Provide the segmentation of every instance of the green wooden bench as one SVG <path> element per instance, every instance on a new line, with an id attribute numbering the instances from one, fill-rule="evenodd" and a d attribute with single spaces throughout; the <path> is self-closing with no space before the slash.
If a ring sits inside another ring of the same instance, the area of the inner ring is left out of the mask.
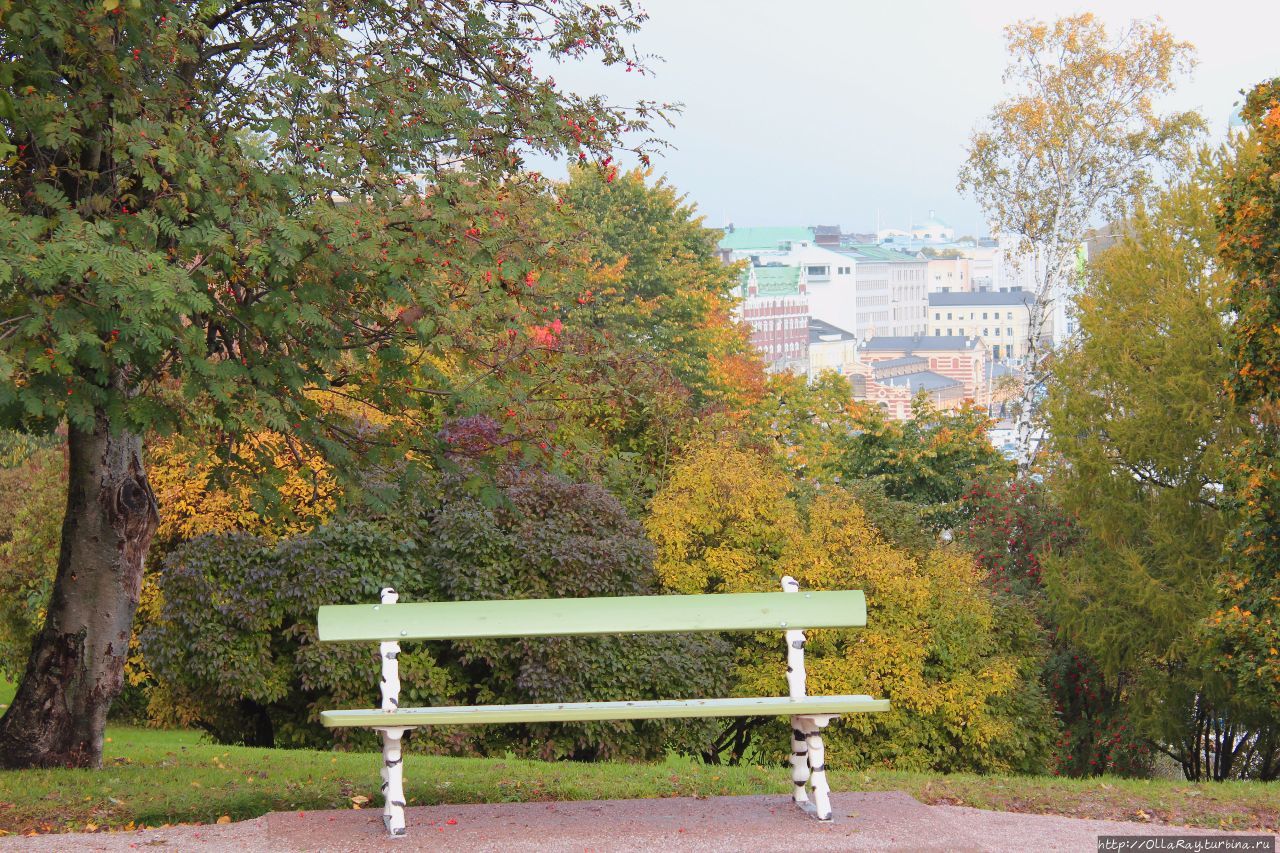
<path id="1" fill-rule="evenodd" d="M 792 720 L 792 773 L 794 802 L 821 820 L 831 820 L 824 747 L 819 731 L 841 714 L 888 711 L 889 702 L 862 695 L 812 697 L 805 694 L 804 629 L 866 626 L 865 600 L 862 591 L 799 592 L 797 582 L 786 576 L 780 593 L 640 596 L 631 597 L 399 603 L 395 590 L 383 589 L 380 604 L 323 606 L 318 613 L 319 640 L 380 642 L 382 703 L 380 709 L 323 711 L 320 719 L 328 727 L 368 726 L 382 733 L 384 821 L 391 836 L 405 835 L 402 739 L 405 730 L 430 725 L 704 717 L 789 716 Z M 399 641 L 637 633 L 671 633 L 730 630 L 783 630 L 786 636 L 789 696 L 443 707 L 399 708 Z M 812 788 L 812 805 L 805 784 Z"/>

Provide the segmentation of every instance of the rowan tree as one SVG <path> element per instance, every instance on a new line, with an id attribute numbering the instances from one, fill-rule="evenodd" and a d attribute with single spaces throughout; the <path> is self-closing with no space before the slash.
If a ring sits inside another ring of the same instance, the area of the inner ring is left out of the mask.
<path id="1" fill-rule="evenodd" d="M 643 131 L 660 108 L 646 102 L 627 109 L 564 91 L 540 70 L 550 58 L 635 66 L 623 40 L 644 18 L 630 9 L 570 2 L 393 2 L 130 0 L 32 0 L 0 11 L 0 400 L 0 424 L 38 433 L 66 422 L 69 448 L 68 499 L 53 597 L 16 696 L 0 724 L 0 766 L 98 765 L 106 710 L 117 694 L 147 548 L 158 523 L 158 506 L 143 463 L 144 436 L 198 426 L 216 434 L 225 454 L 247 447 L 236 438 L 267 430 L 324 455 L 340 469 L 356 457 L 400 463 L 444 458 L 435 431 L 441 411 L 457 414 L 537 391 L 530 365 L 555 346 L 567 309 L 557 292 L 546 293 L 561 251 L 510 211 L 546 191 L 535 177 L 520 175 L 523 151 L 538 151 L 602 163 L 631 131 Z M 385 425 L 335 414 L 324 397 L 344 397 L 389 415 Z"/>
<path id="2" fill-rule="evenodd" d="M 1228 306 L 1235 316 L 1226 345 L 1231 356 L 1229 391 L 1233 400 L 1250 415 L 1250 427 L 1231 472 L 1232 491 L 1243 515 L 1231 541 L 1237 559 L 1224 576 L 1219 592 L 1220 608 L 1212 620 L 1224 654 L 1219 666 L 1231 675 L 1238 689 L 1267 711 L 1272 719 L 1280 719 L 1280 180 L 1280 82 L 1279 78 L 1259 84 L 1248 95 L 1241 113 L 1251 134 L 1240 159 L 1226 170 L 1221 208 L 1218 213 L 1220 259 L 1234 275 Z M 1279 754 L 1270 773 L 1280 774 Z"/>
<path id="3" fill-rule="evenodd" d="M 1193 45 L 1175 39 L 1157 20 L 1133 20 L 1113 38 L 1095 15 L 1085 13 L 1048 23 L 1030 18 L 1005 27 L 1009 63 L 1003 77 L 1014 93 L 994 106 L 984 125 L 970 139 L 966 161 L 960 171 L 958 190 L 974 194 L 994 232 L 1016 240 L 1015 256 L 1032 265 L 1037 287 L 1027 330 L 1030 349 L 1023 411 L 1030 417 L 1034 390 L 1044 377 L 1040 366 L 1056 299 L 1070 298 L 1079 245 L 1099 219 L 1120 217 L 1137 192 L 1150 185 L 1162 165 L 1181 156 L 1204 122 L 1193 112 L 1159 113 L 1154 103 L 1194 66 Z"/>

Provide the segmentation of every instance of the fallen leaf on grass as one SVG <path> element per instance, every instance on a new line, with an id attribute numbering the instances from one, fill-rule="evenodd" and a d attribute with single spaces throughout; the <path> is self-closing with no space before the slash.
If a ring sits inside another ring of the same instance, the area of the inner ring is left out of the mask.
<path id="1" fill-rule="evenodd" d="M 231 817 L 228 815 L 223 815 L 218 817 L 216 821 L 217 824 L 227 824 L 231 823 Z"/>
<path id="2" fill-rule="evenodd" d="M 357 795 L 350 797 L 353 809 L 360 809 L 365 804 L 369 802 L 369 798 L 362 795 Z"/>

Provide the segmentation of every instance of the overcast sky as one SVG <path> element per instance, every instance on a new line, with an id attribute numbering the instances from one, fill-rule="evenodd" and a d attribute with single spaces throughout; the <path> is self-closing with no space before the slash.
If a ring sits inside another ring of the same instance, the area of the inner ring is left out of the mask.
<path id="1" fill-rule="evenodd" d="M 851 0 L 643 0 L 651 18 L 634 40 L 639 51 L 661 55 L 654 77 L 566 66 L 553 72 L 567 87 L 603 91 L 617 100 L 640 97 L 684 102 L 684 112 L 663 135 L 675 148 L 655 161 L 655 168 L 695 201 L 710 225 L 794 225 L 839 224 L 847 230 L 871 230 L 877 225 L 906 227 L 909 217 L 922 218 L 931 208 L 962 233 L 986 232 L 977 205 L 955 192 L 956 175 L 970 131 L 1005 92 L 1000 78 L 1006 63 L 1002 27 L 1026 16 L 1048 19 L 1091 10 L 1113 26 L 1159 13 L 1174 36 L 1196 44 L 1200 63 L 1169 106 L 1200 109 L 1217 132 L 1224 128 L 1241 89 L 1280 73 L 1280 1 L 1164 2 L 1113 0 L 1091 6 L 1038 0 L 987 0 L 983 2 L 867 2 Z"/>

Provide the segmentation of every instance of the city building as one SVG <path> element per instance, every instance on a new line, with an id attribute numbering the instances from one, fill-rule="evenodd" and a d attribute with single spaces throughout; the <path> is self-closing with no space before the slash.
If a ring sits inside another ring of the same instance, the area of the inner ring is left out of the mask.
<path id="1" fill-rule="evenodd" d="M 973 291 L 972 260 L 956 251 L 946 257 L 927 257 L 926 278 L 926 287 L 929 294 L 937 292 L 966 292 Z"/>
<path id="2" fill-rule="evenodd" d="M 940 291 L 928 294 L 928 335 L 937 338 L 959 336 L 980 338 L 986 346 L 993 361 L 1017 360 L 1026 357 L 1030 348 L 1030 311 L 1034 301 L 1034 293 L 1018 290 L 1008 291 L 955 292 Z"/>
<path id="3" fill-rule="evenodd" d="M 815 228 L 754 228 L 728 229 L 719 245 L 722 259 L 729 262 L 746 260 L 756 268 L 781 265 L 803 269 L 810 315 L 858 334 L 855 266 L 858 259 L 819 245 L 813 233 L 821 228 L 838 232 L 838 226 Z"/>
<path id="4" fill-rule="evenodd" d="M 927 277 L 928 261 L 923 258 L 875 245 L 858 244 L 841 250 L 840 254 L 854 262 L 855 321 L 849 326 L 860 339 L 886 335 L 895 336 L 923 334 L 927 331 Z"/>
<path id="5" fill-rule="evenodd" d="M 974 401 L 986 405 L 991 389 L 987 377 L 987 348 L 980 338 L 960 336 L 937 337 L 918 334 L 914 336 L 888 336 L 871 338 L 858 346 L 858 372 L 868 378 L 868 393 L 872 384 L 890 384 L 894 387 L 909 386 L 911 374 L 931 373 L 960 383 L 961 393 L 952 402 Z M 896 383 L 886 383 L 886 379 L 897 379 Z"/>
<path id="6" fill-rule="evenodd" d="M 805 227 L 737 227 L 730 223 L 724 230 L 724 236 L 720 241 L 718 247 L 721 258 L 726 263 L 748 256 L 753 252 L 766 251 L 784 251 L 794 243 L 814 243 L 813 229 Z"/>
<path id="7" fill-rule="evenodd" d="M 743 273 L 741 285 L 742 300 L 738 308 L 741 317 L 751 328 L 750 342 L 762 355 L 767 370 L 774 372 L 788 371 L 803 374 L 808 373 L 809 307 L 806 283 L 803 268 L 783 265 L 749 266 Z"/>
<path id="8" fill-rule="evenodd" d="M 850 375 L 856 372 L 857 352 L 857 339 L 853 333 L 811 316 L 808 327 L 808 378 L 812 380 L 817 378 L 821 373 L 830 371 L 842 375 Z"/>

